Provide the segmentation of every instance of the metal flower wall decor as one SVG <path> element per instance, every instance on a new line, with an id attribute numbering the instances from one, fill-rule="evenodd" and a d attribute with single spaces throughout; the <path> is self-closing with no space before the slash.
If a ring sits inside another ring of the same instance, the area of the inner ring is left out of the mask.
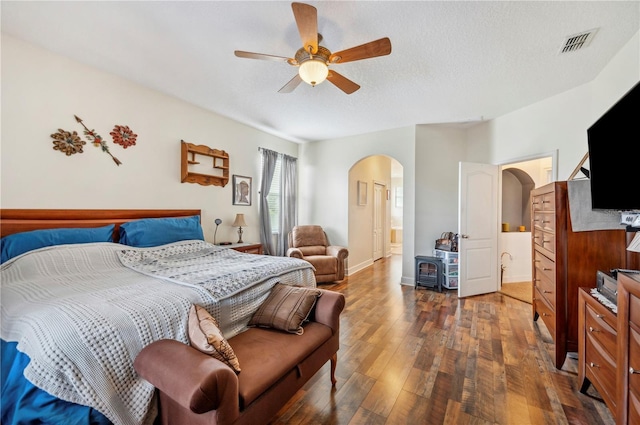
<path id="1" fill-rule="evenodd" d="M 83 146 L 87 143 L 79 137 L 76 131 L 70 132 L 59 128 L 57 133 L 51 134 L 51 136 L 54 140 L 53 142 L 54 146 L 53 149 L 64 153 L 68 156 L 72 155 L 76 153 L 83 153 Z"/>
<path id="2" fill-rule="evenodd" d="M 113 142 L 120 145 L 124 148 L 135 145 L 137 136 L 128 126 L 124 126 L 116 125 L 110 134 L 113 138 Z"/>
<path id="3" fill-rule="evenodd" d="M 87 143 L 81 139 L 76 131 L 70 132 L 58 128 L 58 132 L 50 135 L 53 139 L 54 149 L 63 152 L 68 156 L 78 153 L 83 153 L 83 146 Z M 111 153 L 106 141 L 93 129 L 89 129 L 84 123 L 82 119 L 74 115 L 76 122 L 82 125 L 84 135 L 95 147 L 99 147 L 102 151 L 108 154 L 118 166 L 123 163 Z M 121 145 L 125 149 L 136 144 L 137 135 L 127 126 L 116 125 L 110 133 L 115 144 Z"/>

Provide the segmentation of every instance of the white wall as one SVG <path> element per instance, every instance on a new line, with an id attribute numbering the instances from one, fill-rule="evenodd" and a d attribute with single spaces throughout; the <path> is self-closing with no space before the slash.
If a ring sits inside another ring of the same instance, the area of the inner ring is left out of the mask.
<path id="1" fill-rule="evenodd" d="M 552 157 L 547 157 L 520 162 L 512 163 L 502 166 L 502 170 L 513 168 L 519 169 L 527 173 L 532 179 L 536 188 L 551 182 L 549 178 L 553 165 Z"/>
<path id="2" fill-rule="evenodd" d="M 369 237 L 369 235 L 350 235 L 348 227 L 351 212 L 348 204 L 349 194 L 349 170 L 360 160 L 372 155 L 385 155 L 396 159 L 404 168 L 403 252 L 409 253 L 403 256 L 403 276 L 413 276 L 413 237 L 407 236 L 414 234 L 415 134 L 415 127 L 408 127 L 301 145 L 299 166 L 300 172 L 299 197 L 300 201 L 299 222 L 319 224 L 324 227 L 331 241 L 337 245 L 351 246 L 352 237 Z"/>
<path id="3" fill-rule="evenodd" d="M 640 80 L 640 31 L 614 56 L 607 66 L 589 86 L 591 93 L 592 99 L 591 103 L 590 126 L 612 106 L 633 86 Z"/>
<path id="4" fill-rule="evenodd" d="M 494 164 L 508 163 L 510 159 L 525 157 L 558 150 L 558 180 L 566 180 L 588 150 L 586 130 L 612 105 L 640 80 L 640 33 L 637 34 L 623 47 L 596 79 L 590 83 L 557 95 L 469 129 L 468 161 L 484 162 Z"/>
<path id="5" fill-rule="evenodd" d="M 458 208 L 459 162 L 465 160 L 466 154 L 466 131 L 461 129 L 435 125 L 419 125 L 416 129 L 416 172 L 415 195 L 415 253 L 407 252 L 412 258 L 416 255 L 432 256 L 435 245 L 435 241 L 444 231 L 458 232 Z M 405 234 L 405 238 L 410 236 Z"/>
<path id="6" fill-rule="evenodd" d="M 494 164 L 507 163 L 510 159 L 559 150 L 558 166 L 558 175 L 560 180 L 566 180 L 586 151 L 586 131 L 589 121 L 589 90 L 584 85 L 577 88 L 513 112 L 469 129 L 469 160 Z"/>
<path id="7" fill-rule="evenodd" d="M 501 247 L 501 257 L 500 255 L 501 264 L 505 267 L 503 271 L 502 283 L 522 282 L 531 281 L 532 277 L 531 258 L 531 232 L 510 232 L 499 234 L 499 242 Z M 508 253 L 508 255 L 502 253 Z"/>
<path id="8" fill-rule="evenodd" d="M 512 173 L 507 171 L 502 171 L 501 179 L 502 185 L 502 197 L 501 222 L 503 225 L 508 224 L 511 232 L 518 231 L 519 225 L 525 225 L 528 229 L 530 226 L 530 215 L 525 216 L 524 212 L 527 206 L 522 204 L 529 199 L 524 199 L 522 182 Z M 524 222 L 526 218 L 529 222 Z"/>
<path id="9" fill-rule="evenodd" d="M 245 229 L 244 240 L 250 242 L 259 241 L 257 192 L 259 183 L 260 161 L 258 147 L 264 147 L 298 157 L 298 145 L 257 130 L 109 74 L 96 70 L 3 34 L 2 41 L 1 208 L 80 208 L 95 209 L 160 208 L 198 208 L 203 210 L 202 220 L 206 239 L 213 242 L 214 218 L 222 219 L 216 240 L 237 240 L 236 228 L 229 227 L 237 213 L 244 213 L 248 225 Z M 180 183 L 180 139 L 196 144 L 201 144 L 228 152 L 230 156 L 230 173 L 253 177 L 252 206 L 232 206 L 231 182 L 225 187 Z M 109 156 L 90 144 L 84 146 L 84 153 L 67 156 L 54 150 L 50 135 L 60 129 L 81 132 L 82 128 L 74 119 L 74 113 L 107 141 L 111 152 L 124 163 L 118 168 Z M 109 133 L 116 124 L 127 125 L 138 135 L 137 144 L 126 149 L 112 143 Z"/>

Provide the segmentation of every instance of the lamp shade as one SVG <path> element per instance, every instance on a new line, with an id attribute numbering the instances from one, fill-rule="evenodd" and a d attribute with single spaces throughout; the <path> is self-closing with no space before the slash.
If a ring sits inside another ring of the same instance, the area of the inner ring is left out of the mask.
<path id="1" fill-rule="evenodd" d="M 299 74 L 303 81 L 313 86 L 321 83 L 327 78 L 328 74 L 328 69 L 327 64 L 320 60 L 311 59 L 304 62 L 299 66 Z"/>
<path id="2" fill-rule="evenodd" d="M 244 218 L 244 214 L 237 214 L 234 222 L 232 225 L 232 227 L 245 227 L 247 226 Z"/>

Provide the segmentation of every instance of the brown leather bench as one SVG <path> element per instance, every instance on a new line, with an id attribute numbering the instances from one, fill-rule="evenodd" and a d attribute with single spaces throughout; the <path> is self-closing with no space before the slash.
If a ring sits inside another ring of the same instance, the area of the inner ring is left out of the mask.
<path id="1" fill-rule="evenodd" d="M 335 370 L 339 345 L 339 319 L 345 303 L 343 294 L 322 289 L 322 293 L 304 326 L 304 334 L 297 335 L 271 329 L 251 328 L 228 340 L 240 363 L 242 370 L 238 375 L 228 366 L 220 361 L 178 341 L 172 340 L 157 341 L 144 348 L 136 358 L 134 366 L 138 373 L 159 390 L 159 413 L 162 424 L 252 424 L 266 424 L 280 409 L 327 361 L 331 361 L 331 381 L 335 385 Z"/>

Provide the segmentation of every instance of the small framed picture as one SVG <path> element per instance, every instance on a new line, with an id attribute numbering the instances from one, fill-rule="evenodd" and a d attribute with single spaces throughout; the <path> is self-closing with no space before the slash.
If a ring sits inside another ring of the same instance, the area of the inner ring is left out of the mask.
<path id="1" fill-rule="evenodd" d="M 363 181 L 358 181 L 357 192 L 357 201 L 358 205 L 362 206 L 367 205 L 367 182 Z"/>
<path id="2" fill-rule="evenodd" d="M 232 185 L 233 191 L 233 205 L 242 205 L 249 206 L 251 205 L 252 185 L 252 178 L 244 176 L 237 175 L 233 175 Z"/>

